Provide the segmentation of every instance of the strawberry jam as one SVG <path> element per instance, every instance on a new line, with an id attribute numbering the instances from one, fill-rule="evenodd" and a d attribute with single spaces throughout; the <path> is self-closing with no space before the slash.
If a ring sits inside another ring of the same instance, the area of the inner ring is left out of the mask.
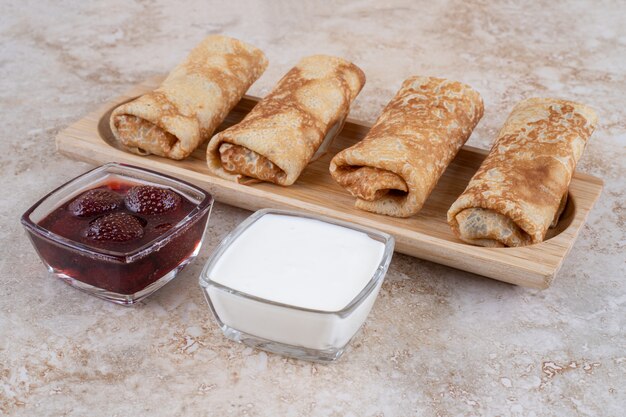
<path id="1" fill-rule="evenodd" d="M 86 191 L 52 211 L 37 224 L 43 228 L 70 241 L 89 248 L 102 256 L 88 256 L 78 251 L 72 251 L 44 239 L 32 239 L 41 255 L 54 271 L 103 290 L 119 294 L 135 294 L 163 277 L 173 270 L 181 266 L 194 255 L 201 241 L 208 214 L 182 226 L 178 224 L 196 208 L 196 204 L 177 192 L 167 188 L 115 180 L 105 183 Z"/>

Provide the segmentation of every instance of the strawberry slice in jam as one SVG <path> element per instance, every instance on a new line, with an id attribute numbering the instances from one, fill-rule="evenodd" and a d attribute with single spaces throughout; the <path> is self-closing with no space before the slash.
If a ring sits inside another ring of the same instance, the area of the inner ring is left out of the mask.
<path id="1" fill-rule="evenodd" d="M 111 190 L 103 188 L 98 188 L 87 191 L 71 202 L 68 207 L 69 211 L 74 215 L 80 217 L 88 217 L 103 214 L 112 211 L 121 207 L 123 199 L 121 195 Z"/>
<path id="2" fill-rule="evenodd" d="M 147 215 L 163 214 L 175 210 L 181 206 L 181 196 L 172 190 L 146 185 L 132 187 L 127 193 L 124 200 L 126 207 L 131 211 L 135 213 Z"/>
<path id="3" fill-rule="evenodd" d="M 86 235 L 88 238 L 99 241 L 124 242 L 142 237 L 144 233 L 142 222 L 134 216 L 123 212 L 115 212 L 98 218 L 91 222 L 87 230 Z"/>

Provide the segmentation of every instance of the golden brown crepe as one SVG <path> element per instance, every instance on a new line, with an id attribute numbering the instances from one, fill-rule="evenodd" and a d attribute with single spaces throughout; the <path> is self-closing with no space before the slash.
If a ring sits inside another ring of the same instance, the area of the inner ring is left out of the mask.
<path id="1" fill-rule="evenodd" d="M 116 108 L 111 115 L 110 124 L 114 137 L 121 147 L 128 151 L 142 155 L 154 154 L 174 159 L 182 159 L 188 156 L 200 145 L 210 138 L 214 131 L 238 102 L 250 86 L 264 71 L 267 66 L 267 59 L 259 49 L 232 38 L 217 35 L 213 35 L 206 38 L 190 52 L 186 59 L 171 72 L 159 88 Z"/>
<path id="2" fill-rule="evenodd" d="M 330 172 L 335 180 L 357 198 L 355 207 L 376 213 L 399 217 L 408 217 L 417 213 L 421 208 L 446 168 L 469 137 L 483 114 L 483 103 L 479 93 L 463 83 L 439 78 L 415 76 L 405 80 L 401 88 L 388 104 L 365 138 L 357 144 L 338 153 L 331 161 Z"/>
<path id="3" fill-rule="evenodd" d="M 365 76 L 357 66 L 343 59 L 331 56 L 317 55 L 304 58 L 280 80 L 276 87 L 238 124 L 215 135 L 210 141 L 207 148 L 207 160 L 210 171 L 223 178 L 239 182 L 266 181 L 286 186 L 293 184 L 307 164 L 320 154 L 341 128 L 351 105 L 365 83 Z"/>
<path id="4" fill-rule="evenodd" d="M 587 141 L 596 127 L 597 117 L 593 110 L 584 105 L 569 101 L 546 98 L 532 98 L 520 102 L 511 112 L 489 154 L 465 190 L 448 211 L 448 221 L 455 234 L 462 240 L 472 244 L 489 247 L 522 246 L 543 241 L 549 226 L 555 225 L 565 206 L 569 184 L 575 168 Z"/>

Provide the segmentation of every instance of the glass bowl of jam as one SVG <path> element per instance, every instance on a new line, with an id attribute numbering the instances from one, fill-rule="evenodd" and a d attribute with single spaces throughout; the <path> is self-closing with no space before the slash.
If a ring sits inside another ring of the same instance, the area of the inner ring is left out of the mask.
<path id="1" fill-rule="evenodd" d="M 199 253 L 213 203 L 212 196 L 194 185 L 153 171 L 124 164 L 108 163 L 75 178 L 48 194 L 23 214 L 21 220 L 33 245 L 51 274 L 60 278 L 70 285 L 101 298 L 124 305 L 131 305 L 148 296 L 174 278 Z"/>

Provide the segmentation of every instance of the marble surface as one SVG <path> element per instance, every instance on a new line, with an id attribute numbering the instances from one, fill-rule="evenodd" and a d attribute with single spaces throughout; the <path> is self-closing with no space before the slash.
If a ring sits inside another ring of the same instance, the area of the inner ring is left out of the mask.
<path id="1" fill-rule="evenodd" d="M 47 2 L 7 0 L 0 3 L 0 170 L 2 177 L 0 220 L 0 416 L 204 416 L 213 415 L 280 416 L 623 416 L 626 405 L 626 217 L 624 213 L 626 164 L 626 7 L 620 1 L 568 2 L 555 1 L 519 2 L 410 1 L 270 2 L 165 1 Z M 483 94 L 487 111 L 469 143 L 487 148 L 514 103 L 528 96 L 555 96 L 582 101 L 596 108 L 601 121 L 577 169 L 604 178 L 605 189 L 551 289 L 542 291 L 519 288 L 402 255 L 395 256 L 377 302 L 365 326 L 338 363 L 326 366 L 289 360 L 232 343 L 221 336 L 196 283 L 202 265 L 221 238 L 250 213 L 217 203 L 205 244 L 197 260 L 174 281 L 132 310 L 95 299 L 48 277 L 19 224 L 19 216 L 44 193 L 91 167 L 56 154 L 53 139 L 58 131 L 144 78 L 167 72 L 207 33 L 228 33 L 263 48 L 272 64 L 250 92 L 263 95 L 300 56 L 315 53 L 338 54 L 356 62 L 369 77 L 351 115 L 372 121 L 406 76 L 414 74 L 440 75 L 469 83 Z"/>

